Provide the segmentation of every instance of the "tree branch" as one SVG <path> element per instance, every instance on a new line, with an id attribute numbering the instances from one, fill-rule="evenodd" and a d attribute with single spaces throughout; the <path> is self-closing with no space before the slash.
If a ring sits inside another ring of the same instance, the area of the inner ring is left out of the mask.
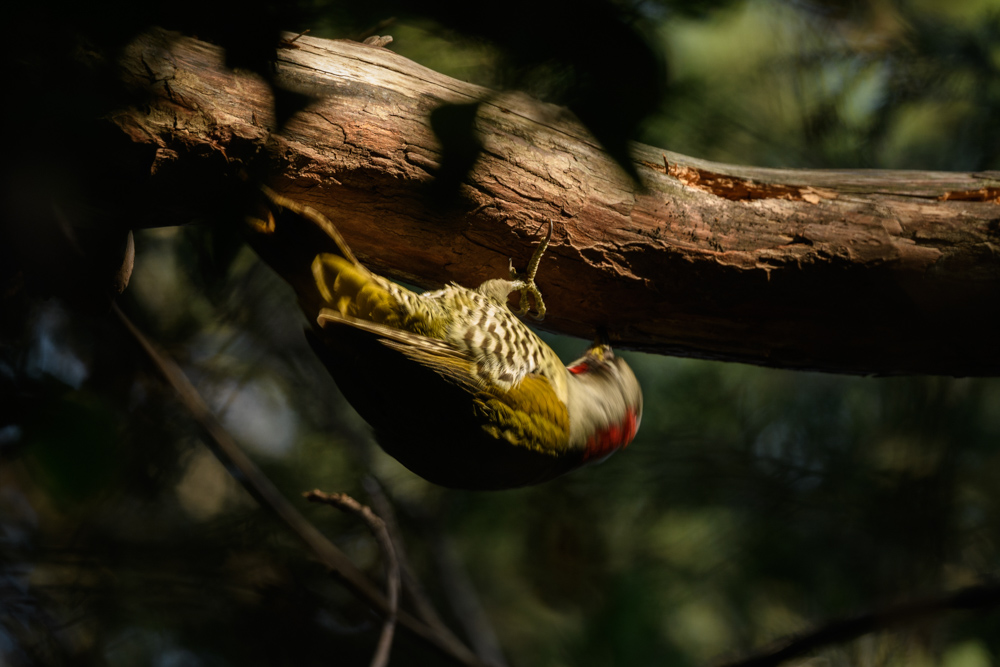
<path id="1" fill-rule="evenodd" d="M 127 140 L 119 149 L 150 168 L 148 183 L 128 200 L 138 209 L 137 225 L 175 224 L 212 214 L 233 190 L 234 162 L 248 167 L 280 193 L 315 207 L 333 219 L 362 261 L 381 273 L 428 287 L 454 281 L 469 285 L 506 274 L 509 257 L 522 266 L 530 254 L 539 221 L 555 220 L 556 229 L 538 281 L 550 310 L 545 327 L 589 339 L 600 326 L 622 347 L 784 367 L 855 373 L 925 373 L 987 375 L 1000 373 L 1000 173 L 777 170 L 716 164 L 637 144 L 633 155 L 645 189 L 639 191 L 566 110 L 515 94 L 496 93 L 437 74 L 380 47 L 303 37 L 278 52 L 276 81 L 318 99 L 276 132 L 269 87 L 258 79 L 224 69 L 219 48 L 155 30 L 132 43 L 121 61 L 125 81 L 147 93 L 146 105 L 123 109 L 110 119 Z M 439 104 L 480 102 L 476 121 L 484 149 L 451 208 L 436 207 L 426 194 L 443 157 L 427 117 Z"/>
<path id="2" fill-rule="evenodd" d="M 398 605 L 400 585 L 400 567 L 393 542 L 389 534 L 385 521 L 369 508 L 344 493 L 326 493 L 319 490 L 314 490 L 303 495 L 310 502 L 321 502 L 354 514 L 362 519 L 373 534 L 383 554 L 387 584 L 388 611 L 384 619 L 382 632 L 374 655 L 370 663 L 370 667 L 384 667 L 388 664 L 398 613 Z"/>
<path id="3" fill-rule="evenodd" d="M 1000 586 L 993 584 L 982 584 L 961 589 L 941 596 L 908 601 L 878 610 L 831 621 L 808 632 L 780 639 L 748 656 L 736 660 L 716 662 L 716 667 L 775 667 L 781 663 L 831 645 L 847 642 L 865 634 L 911 622 L 917 619 L 950 610 L 979 610 L 993 608 L 1000 604 Z"/>

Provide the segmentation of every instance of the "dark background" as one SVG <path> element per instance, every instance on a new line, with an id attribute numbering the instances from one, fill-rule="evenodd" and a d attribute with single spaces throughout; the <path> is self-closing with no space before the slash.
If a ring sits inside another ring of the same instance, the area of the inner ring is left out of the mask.
<path id="1" fill-rule="evenodd" d="M 850 614 L 995 580 L 1000 562 L 1000 381 L 936 377 L 860 378 L 625 353 L 645 389 L 645 413 L 637 441 L 607 461 L 536 488 L 496 493 L 453 492 L 419 480 L 381 452 L 306 345 L 291 291 L 244 247 L 228 219 L 135 232 L 136 268 L 120 304 L 179 363 L 250 454 L 321 529 L 379 582 L 380 552 L 357 520 L 297 499 L 304 490 L 344 491 L 367 503 L 362 481 L 373 474 L 394 504 L 407 551 L 430 596 L 457 633 L 474 612 L 455 612 L 455 599 L 480 610 L 510 665 L 699 665 Z M 93 121 L 125 100 L 113 83 L 114 53 L 148 23 L 179 29 L 225 45 L 233 64 L 264 71 L 276 27 L 330 37 L 359 37 L 387 18 L 392 50 L 455 77 L 494 87 L 516 86 L 572 107 L 616 156 L 631 138 L 704 159 L 780 167 L 1000 170 L 1000 3 L 973 0 L 852 2 L 594 2 L 577 11 L 539 0 L 450 13 L 437 3 L 351 6 L 292 3 L 282 8 L 198 5 L 25 8 L 14 14 L 5 50 L 13 84 L 3 170 L 7 230 L 58 214 L 72 226 L 92 209 L 101 158 Z M 380 621 L 325 573 L 275 519 L 261 511 L 201 442 L 194 422 L 152 370 L 84 275 L 54 268 L 4 242 L 0 260 L 0 663 L 14 665 L 367 665 Z M 822 664 L 987 666 L 1000 660 L 1000 614 L 982 610 L 941 613 L 822 650 Z M 433 664 L 444 660 L 401 632 L 391 664 Z M 575 358 L 585 341 L 547 337 L 565 359 Z M 80 71 L 80 52 L 100 55 Z"/>

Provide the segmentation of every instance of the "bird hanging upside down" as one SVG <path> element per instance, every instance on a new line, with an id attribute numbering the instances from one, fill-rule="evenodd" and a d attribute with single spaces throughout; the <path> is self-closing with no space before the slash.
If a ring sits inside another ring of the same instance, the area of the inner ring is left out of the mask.
<path id="1" fill-rule="evenodd" d="M 443 486 L 467 489 L 502 489 L 540 483 L 622 448 L 634 438 L 642 416 L 642 392 L 630 367 L 601 340 L 566 367 L 551 348 L 515 316 L 506 303 L 510 293 L 521 292 L 520 314 L 526 314 L 532 297 L 539 320 L 546 310 L 533 278 L 553 230 L 538 246 L 523 279 L 511 268 L 511 279 L 490 279 L 473 290 L 454 284 L 420 295 L 371 272 L 357 260 L 331 221 L 315 210 L 265 189 L 262 209 L 247 220 L 251 245 L 297 292 L 302 309 L 314 326 L 306 335 L 349 402 L 372 427 L 382 448 L 419 476 Z"/>

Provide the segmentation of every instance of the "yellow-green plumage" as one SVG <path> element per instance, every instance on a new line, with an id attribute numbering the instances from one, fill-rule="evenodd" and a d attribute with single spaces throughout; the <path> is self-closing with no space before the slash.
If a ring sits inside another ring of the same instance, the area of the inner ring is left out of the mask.
<path id="1" fill-rule="evenodd" d="M 541 482 L 579 465 L 594 453 L 593 442 L 631 439 L 641 413 L 641 394 L 633 376 L 621 360 L 603 360 L 596 355 L 584 357 L 603 369 L 608 378 L 577 378 L 540 339 L 513 314 L 506 304 L 507 294 L 518 289 L 537 294 L 531 279 L 544 243 L 534 258 L 528 281 L 494 279 L 473 290 L 454 284 L 420 295 L 371 272 L 358 262 L 329 220 L 315 211 L 267 191 L 267 215 L 250 220 L 251 240 L 258 253 L 295 287 L 305 314 L 316 325 L 311 335 L 313 346 L 350 402 L 373 427 L 380 444 L 407 467 L 430 480 L 447 486 L 467 488 L 503 488 Z M 605 384 L 618 394 L 604 401 Z M 625 423 L 625 438 L 615 428 Z"/>
<path id="2" fill-rule="evenodd" d="M 544 379 L 536 377 L 527 377 L 516 388 L 503 392 L 484 392 L 476 395 L 473 400 L 475 407 L 485 418 L 484 429 L 496 438 L 505 440 L 512 444 L 547 453 L 565 451 L 568 446 L 569 420 L 565 405 L 558 401 Z"/>

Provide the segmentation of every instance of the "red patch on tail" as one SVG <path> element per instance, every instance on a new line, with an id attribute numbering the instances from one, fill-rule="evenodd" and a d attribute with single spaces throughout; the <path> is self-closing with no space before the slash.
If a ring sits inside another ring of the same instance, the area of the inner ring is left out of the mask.
<path id="1" fill-rule="evenodd" d="M 602 430 L 598 431 L 588 439 L 584 455 L 584 460 L 603 459 L 618 449 L 627 446 L 634 438 L 637 432 L 639 421 L 635 409 L 629 408 L 623 421 L 619 424 L 614 424 Z"/>

